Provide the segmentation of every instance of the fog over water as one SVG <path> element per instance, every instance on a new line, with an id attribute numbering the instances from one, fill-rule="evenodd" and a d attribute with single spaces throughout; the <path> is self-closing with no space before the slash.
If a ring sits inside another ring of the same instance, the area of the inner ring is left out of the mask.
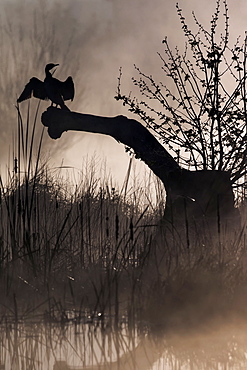
<path id="1" fill-rule="evenodd" d="M 247 206 L 242 207 L 243 228 L 234 228 L 239 218 L 231 217 L 225 224 L 217 196 L 217 224 L 214 216 L 207 226 L 207 215 L 197 227 L 196 217 L 188 217 L 186 204 L 196 199 L 178 196 L 184 206 L 184 214 L 174 213 L 179 222 L 162 222 L 161 215 L 165 207 L 154 207 L 154 212 L 146 207 L 138 207 L 141 192 L 135 191 L 133 197 L 118 197 L 112 189 L 86 192 L 87 184 L 72 195 L 64 197 L 63 189 L 55 176 L 43 186 L 37 175 L 35 181 L 14 189 L 18 181 L 13 181 L 10 191 L 2 194 L 0 233 L 1 303 L 0 348 L 0 369 L 29 369 L 72 370 L 85 368 L 95 370 L 97 365 L 108 363 L 111 369 L 242 369 L 247 368 L 246 283 L 247 270 L 246 225 Z M 182 52 L 185 40 L 176 10 L 176 0 L 0 0 L 0 177 L 8 164 L 13 180 L 18 179 L 13 170 L 17 144 L 17 119 L 16 100 L 31 77 L 44 78 L 44 66 L 50 62 L 60 64 L 55 73 L 58 79 L 65 80 L 69 75 L 73 76 L 76 92 L 74 102 L 67 102 L 70 110 L 94 115 L 113 116 L 121 114 L 133 117 L 126 106 L 115 100 L 120 66 L 123 72 L 121 83 L 122 92 L 127 95 L 131 91 L 139 97 L 130 77 L 137 75 L 134 63 L 146 74 L 152 74 L 157 81 L 166 81 L 161 68 L 162 62 L 157 54 L 163 50 L 162 40 L 167 36 L 172 49 L 177 45 Z M 71 176 L 83 167 L 83 172 L 95 170 L 89 159 L 95 156 L 95 161 L 122 186 L 128 169 L 130 158 L 123 145 L 108 136 L 79 132 L 65 132 L 59 140 L 51 140 L 45 129 L 41 156 L 42 161 L 49 159 L 49 167 L 56 168 L 63 164 Z M 215 8 L 215 0 L 178 0 L 189 24 L 193 24 L 192 10 L 200 22 L 210 29 L 211 16 Z M 228 0 L 230 21 L 230 38 L 233 42 L 241 34 L 243 40 L 247 26 L 247 0 Z M 30 106 L 30 124 L 35 117 L 36 107 L 40 104 L 35 143 L 36 151 L 43 126 L 40 121 L 40 114 L 46 110 L 50 103 L 33 98 L 19 105 L 25 128 L 28 121 L 27 114 Z M 142 179 L 146 165 L 135 159 L 136 170 L 130 171 L 133 179 L 140 171 Z M 96 178 L 101 175 L 96 168 Z M 157 193 L 162 194 L 162 184 Z"/>
<path id="2" fill-rule="evenodd" d="M 49 62 L 61 63 L 56 72 L 56 77 L 63 80 L 70 74 L 74 77 L 76 88 L 75 100 L 69 106 L 71 110 L 99 115 L 111 116 L 121 114 L 131 116 L 127 109 L 114 99 L 119 71 L 119 66 L 123 68 L 122 90 L 127 94 L 133 89 L 131 78 L 135 73 L 133 65 L 136 64 L 144 72 L 152 75 L 158 79 L 162 79 L 161 62 L 156 53 L 162 51 L 162 39 L 167 36 L 172 47 L 178 45 L 183 48 L 184 40 L 176 10 L 176 0 L 122 0 L 65 0 L 59 1 L 1 0 L 0 34 L 1 56 L 0 86 L 1 134 L 0 144 L 1 168 L 5 166 L 12 140 L 12 133 L 17 121 L 14 103 L 24 86 L 32 76 L 43 78 L 45 64 Z M 44 144 L 45 154 L 50 153 L 51 164 L 57 165 L 63 160 L 64 165 L 80 168 L 84 158 L 95 154 L 97 159 L 105 158 L 110 172 L 121 184 L 126 173 L 129 161 L 123 146 L 111 138 L 101 135 L 69 132 L 56 141 L 52 140 L 45 134 Z M 239 34 L 243 35 L 246 28 L 247 8 L 245 0 L 229 0 L 230 36 L 233 41 Z M 194 10 L 199 20 L 205 25 L 210 26 L 211 15 L 215 8 L 215 1 L 181 0 L 179 3 L 190 23 L 194 24 L 190 13 Z M 38 101 L 32 98 L 30 108 L 34 111 Z M 28 103 L 21 103 L 21 111 L 26 114 Z M 41 102 L 41 112 L 47 108 L 48 103 Z M 145 166 L 136 160 L 141 171 Z"/>

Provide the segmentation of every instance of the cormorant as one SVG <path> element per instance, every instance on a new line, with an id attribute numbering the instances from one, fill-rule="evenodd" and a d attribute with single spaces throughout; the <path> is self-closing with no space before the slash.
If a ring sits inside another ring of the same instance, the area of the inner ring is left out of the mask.
<path id="1" fill-rule="evenodd" d="M 56 106 L 59 105 L 63 109 L 69 110 L 69 108 L 65 105 L 64 100 L 73 100 L 75 91 L 72 77 L 70 76 L 64 81 L 60 81 L 52 76 L 51 70 L 60 64 L 48 63 L 45 68 L 45 77 L 44 82 L 35 77 L 32 77 L 25 87 L 23 91 L 17 101 L 19 103 L 27 99 L 31 98 L 32 95 L 37 98 L 44 100 L 51 99 L 51 105 L 55 104 Z"/>

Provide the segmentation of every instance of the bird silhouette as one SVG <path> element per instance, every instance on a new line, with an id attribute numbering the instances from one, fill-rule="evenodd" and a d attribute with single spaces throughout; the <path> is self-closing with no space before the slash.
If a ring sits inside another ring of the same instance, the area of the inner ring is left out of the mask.
<path id="1" fill-rule="evenodd" d="M 25 87 L 19 98 L 17 100 L 17 104 L 32 97 L 38 98 L 44 100 L 51 100 L 51 105 L 55 104 L 57 107 L 58 105 L 65 110 L 69 110 L 69 108 L 65 105 L 64 101 L 69 100 L 73 101 L 75 91 L 72 77 L 70 75 L 65 81 L 61 81 L 53 77 L 53 75 L 50 71 L 54 68 L 60 64 L 56 64 L 50 63 L 45 66 L 45 77 L 44 82 L 35 77 L 32 77 Z"/>

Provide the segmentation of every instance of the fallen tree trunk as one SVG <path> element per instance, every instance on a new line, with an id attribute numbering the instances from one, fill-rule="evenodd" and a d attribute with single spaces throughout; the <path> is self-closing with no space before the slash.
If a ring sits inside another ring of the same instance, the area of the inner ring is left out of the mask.
<path id="1" fill-rule="evenodd" d="M 143 125 L 134 119 L 130 119 L 124 116 L 108 117 L 104 117 L 61 110 L 50 106 L 42 115 L 42 123 L 48 127 L 48 132 L 51 138 L 55 139 L 60 138 L 63 132 L 68 131 L 82 131 L 103 134 L 111 136 L 118 141 L 132 148 L 138 157 L 146 163 L 156 176 L 160 178 L 165 187 L 167 195 L 167 200 L 165 213 L 166 219 L 172 221 L 180 219 L 188 219 L 211 218 L 215 221 L 226 219 L 236 213 L 234 206 L 234 198 L 229 173 L 221 171 L 212 171 L 208 170 L 196 171 L 189 171 L 181 168 L 169 153 Z"/>
<path id="2" fill-rule="evenodd" d="M 108 117 L 97 116 L 88 114 L 83 114 L 75 112 L 66 111 L 52 107 L 50 107 L 42 115 L 42 123 L 48 127 L 48 132 L 51 138 L 56 139 L 60 138 L 63 132 L 68 131 L 81 131 L 102 134 L 110 136 L 125 145 L 132 148 L 135 152 L 137 157 L 146 163 L 149 167 L 162 181 L 167 188 L 168 186 L 168 173 L 179 170 L 181 168 L 174 159 L 156 139 L 142 124 L 137 121 L 124 116 Z"/>

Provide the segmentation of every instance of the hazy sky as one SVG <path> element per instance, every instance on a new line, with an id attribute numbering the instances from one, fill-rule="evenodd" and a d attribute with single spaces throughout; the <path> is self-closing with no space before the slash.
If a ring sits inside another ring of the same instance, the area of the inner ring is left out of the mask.
<path id="1" fill-rule="evenodd" d="M 132 64 L 136 63 L 147 74 L 155 74 L 162 79 L 162 73 L 160 69 L 161 64 L 156 52 L 162 50 L 162 39 L 167 35 L 171 46 L 179 45 L 183 48 L 184 40 L 177 14 L 174 0 L 142 0 L 128 1 L 86 0 L 76 2 L 76 11 L 83 11 L 83 5 L 88 5 L 89 15 L 88 19 L 95 23 L 95 37 L 89 50 L 88 64 L 84 65 L 88 70 L 89 75 L 88 96 L 84 106 L 87 112 L 106 115 L 124 114 L 128 115 L 127 109 L 123 109 L 120 104 L 113 99 L 116 88 L 116 81 L 119 66 L 123 67 L 123 88 L 126 93 L 133 88 L 130 79 L 134 72 Z M 72 161 L 74 154 L 84 150 L 88 153 L 94 151 L 98 154 L 102 153 L 107 158 L 107 162 L 113 174 L 122 181 L 122 176 L 126 171 L 129 158 L 124 152 L 122 145 L 117 144 L 113 139 L 97 135 L 85 135 L 80 142 L 67 152 L 66 161 Z M 181 0 L 179 3 L 189 21 L 193 24 L 191 13 L 194 9 L 199 21 L 210 26 L 211 15 L 215 8 L 215 0 Z M 244 34 L 247 15 L 247 5 L 244 0 L 240 1 L 228 0 L 231 25 L 230 34 L 234 38 L 240 34 Z M 77 167 L 81 158 L 77 156 Z M 100 36 L 106 32 L 106 38 Z M 84 68 L 83 61 L 80 68 Z M 108 31 L 112 28 L 112 34 Z M 79 149 L 81 144 L 83 148 Z"/>
<path id="2" fill-rule="evenodd" d="M 30 77 L 35 76 L 43 79 L 43 67 L 47 62 L 62 63 L 56 74 L 57 78 L 65 79 L 71 73 L 75 79 L 76 91 L 75 101 L 69 106 L 72 110 L 99 115 L 110 116 L 120 114 L 129 115 L 127 109 L 114 99 L 117 85 L 117 81 L 119 66 L 123 69 L 122 87 L 124 92 L 128 93 L 132 89 L 131 78 L 135 72 L 133 66 L 134 62 L 146 73 L 162 78 L 162 74 L 160 69 L 161 63 L 156 52 L 162 52 L 162 39 L 167 35 L 171 46 L 177 45 L 182 46 L 184 41 L 176 11 L 176 0 L 64 0 L 58 2 L 54 1 L 26 0 L 0 0 L 0 7 L 5 9 L 4 17 L 11 18 L 12 26 L 15 33 L 19 35 L 19 41 L 16 36 L 11 38 L 21 45 L 21 52 L 27 47 L 25 54 L 27 63 L 19 58 L 13 67 L 14 71 L 9 74 L 9 84 L 14 87 L 14 92 L 10 95 L 11 101 L 8 106 L 12 108 L 16 98 Z M 97 158 L 105 158 L 113 177 L 117 178 L 121 184 L 127 169 L 129 158 L 122 145 L 105 136 L 82 133 L 66 133 L 56 142 L 46 137 L 45 145 L 46 152 L 50 150 L 56 164 L 63 158 L 65 165 L 80 168 L 84 158 L 95 153 Z M 234 38 L 240 34 L 244 35 L 246 29 L 247 9 L 246 0 L 229 0 L 230 30 L 230 35 Z M 215 0 L 181 0 L 179 3 L 185 14 L 191 21 L 191 11 L 194 10 L 199 20 L 206 25 L 210 25 L 211 15 L 215 7 Z M 25 34 L 31 35 L 36 33 L 36 37 L 41 40 L 33 42 L 33 49 L 25 45 Z M 6 43 L 6 38 L 2 31 L 0 38 L 6 49 L 11 48 L 10 42 L 11 36 Z M 47 103 L 43 102 L 41 109 L 46 110 Z M 55 159 L 54 148 L 58 154 Z M 45 10 L 44 3 L 48 4 Z"/>

